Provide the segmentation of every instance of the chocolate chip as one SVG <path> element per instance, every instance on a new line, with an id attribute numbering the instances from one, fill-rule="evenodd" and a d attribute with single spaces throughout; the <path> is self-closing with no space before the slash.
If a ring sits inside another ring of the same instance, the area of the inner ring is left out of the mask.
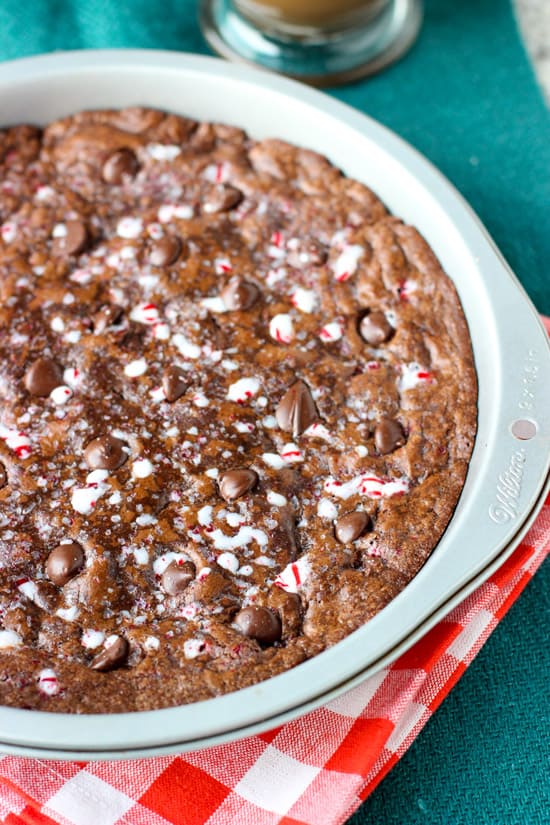
<path id="1" fill-rule="evenodd" d="M 127 640 L 121 637 L 109 637 L 102 651 L 95 656 L 90 665 L 91 669 L 104 672 L 117 668 L 125 662 L 127 658 L 129 650 L 129 646 Z"/>
<path id="2" fill-rule="evenodd" d="M 51 551 L 45 565 L 46 574 L 50 581 L 59 586 L 63 586 L 72 578 L 78 574 L 83 567 L 85 559 L 82 547 L 75 542 L 64 544 L 60 544 Z"/>
<path id="3" fill-rule="evenodd" d="M 361 319 L 359 325 L 359 332 L 364 341 L 374 346 L 376 346 L 389 340 L 392 335 L 394 330 L 383 312 L 379 311 L 375 311 L 365 314 Z"/>
<path id="4" fill-rule="evenodd" d="M 24 377 L 24 384 L 29 393 L 36 396 L 45 397 L 49 395 L 53 389 L 63 383 L 63 374 L 61 368 L 53 359 L 47 358 L 38 358 L 27 370 Z"/>
<path id="5" fill-rule="evenodd" d="M 3 464 L 0 461 L 0 489 L 6 485 L 7 483 L 7 473 L 5 468 Z"/>
<path id="6" fill-rule="evenodd" d="M 87 246 L 89 239 L 87 228 L 81 221 L 75 220 L 70 220 L 65 223 L 65 234 L 54 238 L 52 249 L 54 255 L 59 256 L 70 256 L 80 254 Z"/>
<path id="7" fill-rule="evenodd" d="M 121 148 L 112 153 L 105 162 L 102 169 L 102 178 L 107 183 L 117 185 L 123 183 L 125 178 L 130 179 L 134 178 L 139 168 L 139 164 L 135 154 L 132 150 L 125 148 Z"/>
<path id="8" fill-rule="evenodd" d="M 270 645 L 281 639 L 282 631 L 281 621 L 276 613 L 269 609 L 264 607 L 251 605 L 242 609 L 236 616 L 234 620 L 235 627 L 245 636 L 255 639 L 262 644 Z"/>
<path id="9" fill-rule="evenodd" d="M 400 423 L 394 419 L 386 418 L 378 422 L 374 431 L 374 439 L 376 448 L 379 454 L 384 455 L 390 453 L 398 447 L 403 446 L 406 442 L 406 436 Z"/>
<path id="10" fill-rule="evenodd" d="M 181 563 L 177 561 L 172 561 L 165 569 L 161 577 L 161 583 L 164 590 L 168 595 L 174 596 L 184 591 L 196 575 L 196 570 L 195 566 L 192 562 L 188 561 Z"/>
<path id="11" fill-rule="evenodd" d="M 346 544 L 353 542 L 366 532 L 370 524 L 370 518 L 364 511 L 354 511 L 340 517 L 335 524 L 335 536 L 341 543 Z"/>
<path id="12" fill-rule="evenodd" d="M 247 310 L 255 303 L 259 296 L 260 291 L 256 285 L 248 281 L 237 278 L 232 278 L 221 292 L 221 297 L 227 310 Z"/>
<path id="13" fill-rule="evenodd" d="M 109 327 L 117 323 L 121 320 L 123 313 L 123 309 L 119 306 L 113 304 L 109 304 L 102 307 L 93 317 L 93 326 L 95 334 L 101 334 Z"/>
<path id="14" fill-rule="evenodd" d="M 187 373 L 175 366 L 170 366 L 165 369 L 162 378 L 162 387 L 167 401 L 174 402 L 184 394 L 190 384 L 190 379 Z"/>
<path id="15" fill-rule="evenodd" d="M 124 449 L 124 442 L 110 434 L 97 438 L 88 444 L 84 451 L 84 458 L 89 467 L 93 470 L 97 469 L 114 470 L 119 468 L 126 461 L 128 456 Z"/>
<path id="16" fill-rule="evenodd" d="M 207 214 L 211 214 L 229 211 L 240 203 L 243 197 L 243 193 L 238 189 L 230 185 L 224 184 L 219 184 L 211 188 L 204 199 L 202 206 L 202 211 Z"/>
<path id="17" fill-rule="evenodd" d="M 176 262 L 182 251 L 182 242 L 178 237 L 171 235 L 167 235 L 154 242 L 150 249 L 148 257 L 148 263 L 153 266 L 160 267 L 169 266 Z"/>
<path id="18" fill-rule="evenodd" d="M 256 472 L 250 469 L 244 468 L 229 471 L 223 474 L 219 482 L 219 491 L 221 496 L 225 501 L 230 502 L 235 500 L 241 497 L 254 488 L 258 481 L 258 476 Z"/>
<path id="19" fill-rule="evenodd" d="M 276 418 L 280 428 L 286 432 L 291 432 L 295 438 L 305 430 L 319 417 L 309 388 L 302 380 L 298 380 L 289 388 L 281 400 L 276 410 Z"/>

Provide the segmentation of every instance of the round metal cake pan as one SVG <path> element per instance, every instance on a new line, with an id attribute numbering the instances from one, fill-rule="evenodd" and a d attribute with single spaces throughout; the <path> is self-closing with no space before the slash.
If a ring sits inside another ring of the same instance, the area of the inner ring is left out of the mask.
<path id="1" fill-rule="evenodd" d="M 83 109 L 145 105 L 244 127 L 254 137 L 279 137 L 323 153 L 345 173 L 368 184 L 395 214 L 419 228 L 457 287 L 470 328 L 479 382 L 479 427 L 467 481 L 451 523 L 427 563 L 404 591 L 370 622 L 327 651 L 285 673 L 235 693 L 186 706 L 138 713 L 83 716 L 0 707 L 0 750 L 30 756 L 77 759 L 127 757 L 189 750 L 229 741 L 282 723 L 340 694 L 399 655 L 488 575 L 511 552 L 542 504 L 550 463 L 550 346 L 537 313 L 474 213 L 444 177 L 410 146 L 376 122 L 315 90 L 267 73 L 209 58 L 151 51 L 97 51 L 60 54 L 17 61 L 0 65 L 0 127 L 25 122 L 41 124 Z M 533 423 L 534 436 L 523 440 L 514 435 L 513 426 L 520 419 Z"/>

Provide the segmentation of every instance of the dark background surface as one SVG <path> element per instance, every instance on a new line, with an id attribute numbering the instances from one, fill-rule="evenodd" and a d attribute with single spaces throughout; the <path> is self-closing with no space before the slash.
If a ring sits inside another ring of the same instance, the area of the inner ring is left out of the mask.
<path id="1" fill-rule="evenodd" d="M 519 39 L 509 0 L 425 0 L 426 18 L 418 43 L 405 59 L 378 77 L 329 92 L 384 123 L 413 144 L 445 173 L 475 209 L 541 312 L 550 313 L 550 120 Z M 550 739 L 548 674 L 550 670 L 549 646 L 550 566 L 546 564 L 493 634 L 473 664 L 398 765 L 350 820 L 349 825 L 544 825 L 549 822 L 548 745 Z M 126 0 L 34 0 L 29 4 L 0 0 L 0 60 L 60 49 L 122 47 L 150 47 L 209 53 L 196 24 L 196 0 Z"/>

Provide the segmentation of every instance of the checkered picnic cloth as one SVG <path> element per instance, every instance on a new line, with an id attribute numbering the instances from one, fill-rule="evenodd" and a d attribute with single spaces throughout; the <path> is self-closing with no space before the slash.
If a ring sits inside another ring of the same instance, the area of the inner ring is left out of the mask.
<path id="1" fill-rule="evenodd" d="M 6 756 L 0 759 L 0 812 L 4 825 L 277 825 L 338 825 L 345 821 L 401 758 L 550 552 L 550 495 L 536 521 L 510 558 L 481 586 L 392 665 L 380 671 L 354 689 L 305 716 L 269 732 L 233 743 L 182 755 L 121 762 L 69 762 L 28 759 Z"/>

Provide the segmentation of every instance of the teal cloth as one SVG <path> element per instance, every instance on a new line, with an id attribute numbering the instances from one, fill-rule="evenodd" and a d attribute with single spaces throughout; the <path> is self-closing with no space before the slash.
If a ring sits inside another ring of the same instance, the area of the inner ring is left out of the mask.
<path id="1" fill-rule="evenodd" d="M 383 122 L 427 155 L 452 181 L 476 210 L 541 312 L 550 313 L 550 120 L 519 39 L 509 0 L 426 0 L 426 18 L 418 43 L 405 59 L 378 77 L 335 89 L 332 94 Z M 348 825 L 544 825 L 550 809 L 547 768 L 549 732 L 547 676 L 550 662 L 547 640 L 550 593 L 550 568 L 547 564 L 500 625 L 470 668 L 402 760 L 352 818 Z M 195 0 L 164 0 L 156 5 L 148 0 L 35 0 L 25 5 L 6 0 L 0 3 L 0 60 L 60 49 L 119 47 L 149 47 L 208 53 L 197 25 Z"/>

